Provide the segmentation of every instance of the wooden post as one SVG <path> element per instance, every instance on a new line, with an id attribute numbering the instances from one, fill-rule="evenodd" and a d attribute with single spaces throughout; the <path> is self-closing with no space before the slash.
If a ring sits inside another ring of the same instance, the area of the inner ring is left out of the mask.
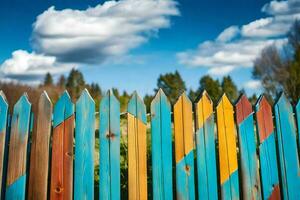
<path id="1" fill-rule="evenodd" d="M 52 115 L 52 104 L 45 90 L 41 95 L 39 99 L 34 129 L 33 131 L 32 138 L 30 162 L 29 184 L 28 195 L 28 199 L 37 199 L 46 200 L 47 198 L 48 181 L 49 157 L 49 150 L 51 129 Z"/>
<path id="2" fill-rule="evenodd" d="M 300 152 L 300 99 L 299 99 L 297 104 L 296 107 L 296 116 L 298 128 L 298 149 Z"/>
<path id="3" fill-rule="evenodd" d="M 236 110 L 236 120 L 238 128 L 240 160 L 241 166 L 242 185 L 242 189 L 243 199 L 248 200 L 257 199 L 257 200 L 261 199 L 260 181 L 259 168 L 258 161 L 256 153 L 256 140 L 254 130 L 254 123 L 252 105 L 244 94 L 239 99 L 235 106 Z"/>
<path id="4" fill-rule="evenodd" d="M 171 106 L 166 96 L 160 88 L 156 95 L 151 104 L 151 126 L 152 156 L 153 192 L 153 199 L 167 200 L 168 199 L 173 200 L 172 173 L 172 140 L 171 117 Z"/>
<path id="5" fill-rule="evenodd" d="M 300 173 L 299 160 L 296 141 L 296 132 L 295 121 L 293 115 L 293 111 L 292 107 L 290 103 L 287 99 L 283 93 L 276 103 L 274 108 L 275 110 L 276 125 L 278 144 L 279 156 L 281 177 L 282 191 L 284 199 L 300 199 L 300 191 L 299 193 L 300 185 Z"/>
<path id="6" fill-rule="evenodd" d="M 138 96 L 135 91 L 128 104 L 128 167 L 129 199 L 136 200 L 147 200 L 147 160 L 146 127 L 147 123 L 146 114 L 146 109 L 144 104 L 142 100 Z"/>
<path id="7" fill-rule="evenodd" d="M 76 103 L 76 115 L 75 138 L 75 148 L 74 185 L 74 200 L 89 199 L 94 199 L 94 158 L 95 136 L 95 105 L 94 101 L 87 90 L 85 88 Z"/>
<path id="8" fill-rule="evenodd" d="M 239 187 L 238 166 L 237 158 L 236 135 L 236 131 L 235 127 L 233 113 L 234 115 L 233 107 L 231 103 L 225 94 L 224 94 L 218 104 L 217 109 L 217 125 L 219 145 L 219 167 L 220 173 L 221 195 L 221 199 L 239 199 Z"/>
<path id="9" fill-rule="evenodd" d="M 100 188 L 100 200 L 109 200 L 120 199 L 120 103 L 116 98 L 110 90 L 102 99 L 100 105 L 100 126 L 99 130 L 100 150 L 100 164 L 99 162 L 100 170 L 100 178 L 99 182 Z"/>
<path id="10" fill-rule="evenodd" d="M 16 199 L 23 200 L 25 199 L 26 185 L 27 149 L 28 138 L 30 118 L 31 109 L 31 105 L 28 99 L 27 94 L 24 94 L 18 101 L 15 105 L 14 108 L 11 124 L 11 131 L 9 147 L 8 167 L 7 176 L 7 183 L 6 188 L 5 199 Z"/>
<path id="11" fill-rule="evenodd" d="M 195 199 L 195 193 L 194 170 L 194 151 L 193 153 L 194 146 L 193 137 L 192 108 L 192 104 L 184 92 L 176 102 L 174 106 L 174 120 L 175 142 L 175 149 L 176 171 L 176 189 L 177 199 L 182 199 L 191 200 Z"/>
<path id="12" fill-rule="evenodd" d="M 4 94 L 1 90 L 0 92 L 0 199 L 2 199 L 2 190 L 4 190 L 4 188 L 2 188 L 3 181 L 6 181 L 3 179 L 4 175 L 3 174 L 4 170 L 4 166 L 5 162 L 4 160 L 6 148 L 6 137 L 7 128 L 6 130 L 7 125 L 8 111 L 8 106 L 5 95 Z"/>
<path id="13" fill-rule="evenodd" d="M 210 98 L 206 91 L 204 91 L 199 101 L 196 103 L 195 108 L 196 115 L 195 119 L 196 131 L 196 143 L 197 155 L 198 189 L 198 193 L 199 199 L 205 199 L 209 200 L 218 199 L 217 173 L 216 165 L 215 138 L 215 126 L 213 108 L 213 103 Z"/>
<path id="14" fill-rule="evenodd" d="M 52 150 L 52 159 L 51 174 L 51 178 L 50 199 L 53 200 L 59 199 L 70 200 L 72 199 L 73 181 L 73 144 L 74 122 L 74 106 L 67 91 L 65 91 L 59 99 L 55 105 L 54 109 L 53 120 L 53 127 Z"/>

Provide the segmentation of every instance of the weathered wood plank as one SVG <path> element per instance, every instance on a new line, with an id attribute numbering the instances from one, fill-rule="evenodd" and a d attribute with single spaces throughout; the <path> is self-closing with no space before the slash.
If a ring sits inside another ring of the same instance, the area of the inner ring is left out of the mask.
<path id="1" fill-rule="evenodd" d="M 299 99 L 297 104 L 296 107 L 296 115 L 298 130 L 298 149 L 300 152 L 300 99 Z"/>
<path id="2" fill-rule="evenodd" d="M 30 155 L 30 169 L 28 187 L 28 199 L 37 199 L 46 200 L 47 198 L 48 181 L 49 161 L 49 149 L 51 132 L 52 112 L 52 104 L 45 90 L 41 95 L 39 99 L 35 123 L 32 136 L 32 141 Z"/>
<path id="3" fill-rule="evenodd" d="M 153 199 L 160 199 L 162 200 L 173 199 L 172 174 L 172 140 L 171 117 L 171 107 L 169 102 L 164 92 L 160 89 L 157 93 L 151 104 L 151 130 L 152 152 L 152 164 L 153 190 Z"/>
<path id="4" fill-rule="evenodd" d="M 100 127 L 99 131 L 100 147 L 100 184 L 100 199 L 109 200 L 120 199 L 120 103 L 116 98 L 110 90 L 102 99 L 100 105 Z"/>
<path id="5" fill-rule="evenodd" d="M 195 193 L 194 170 L 194 152 L 193 154 L 194 145 L 193 141 L 192 104 L 184 92 L 176 102 L 174 106 L 174 121 L 175 143 L 175 149 L 176 171 L 176 190 L 177 199 L 195 199 Z"/>
<path id="6" fill-rule="evenodd" d="M 94 199 L 94 159 L 95 137 L 95 105 L 94 101 L 87 90 L 85 88 L 76 103 L 76 111 L 75 142 L 75 155 L 74 178 L 74 200 L 89 199 Z"/>
<path id="7" fill-rule="evenodd" d="M 217 106 L 217 125 L 219 145 L 219 169 L 220 173 L 221 195 L 221 199 L 239 199 L 239 188 L 238 167 L 237 156 L 236 137 L 236 133 L 233 114 L 234 114 L 233 107 L 231 103 L 225 94 L 224 94 L 221 99 Z"/>
<path id="8" fill-rule="evenodd" d="M 134 199 L 147 200 L 147 155 L 146 132 L 146 126 L 147 122 L 146 115 L 146 109 L 144 104 L 142 100 L 138 96 L 136 91 L 131 98 L 128 104 L 128 171 L 129 193 L 129 199 Z"/>
<path id="9" fill-rule="evenodd" d="M 197 159 L 198 183 L 198 193 L 199 199 L 208 199 L 212 200 L 214 199 L 218 199 L 217 173 L 216 164 L 215 139 L 214 126 L 215 128 L 213 108 L 213 103 L 210 98 L 206 91 L 204 91 L 200 99 L 196 104 L 195 108 L 196 116 L 195 120 L 196 122 L 196 137 Z"/>
<path id="10" fill-rule="evenodd" d="M 295 121 L 293 115 L 293 111 L 292 107 L 290 103 L 287 99 L 283 93 L 276 103 L 274 107 L 275 111 L 276 125 L 278 144 L 279 153 L 280 169 L 281 175 L 282 191 L 284 199 L 300 199 L 300 194 L 299 190 L 300 186 L 300 171 L 299 160 L 296 141 L 296 132 Z"/>
<path id="11" fill-rule="evenodd" d="M 257 199 L 257 200 L 261 199 L 260 179 L 258 161 L 256 153 L 256 140 L 254 130 L 254 123 L 252 105 L 244 94 L 239 99 L 235 106 L 236 110 L 236 119 L 238 128 L 239 144 L 240 159 L 241 167 L 242 185 L 242 189 L 243 199 L 248 200 Z"/>
<path id="12" fill-rule="evenodd" d="M 4 94 L 1 90 L 0 93 L 0 200 L 2 197 L 2 188 L 3 190 L 2 185 L 4 180 L 3 179 L 4 166 L 5 162 L 4 159 L 6 148 L 6 135 L 7 129 L 8 111 L 8 106 L 5 95 Z"/>
<path id="13" fill-rule="evenodd" d="M 52 151 L 51 179 L 50 195 L 50 199 L 54 200 L 58 199 L 71 200 L 73 195 L 72 196 L 73 182 L 73 144 L 74 122 L 74 106 L 70 98 L 69 94 L 65 91 L 54 106 L 53 123 Z"/>
<path id="14" fill-rule="evenodd" d="M 255 107 L 256 115 L 256 124 L 259 147 L 260 172 L 261 176 L 262 195 L 263 199 L 281 199 L 279 181 L 276 150 L 274 128 L 272 114 L 272 109 L 270 105 L 264 96 L 260 96 L 257 102 Z"/>
<path id="15" fill-rule="evenodd" d="M 6 199 L 25 199 L 26 183 L 27 149 L 28 138 L 30 118 L 31 109 L 31 105 L 26 94 L 25 94 L 18 100 L 19 101 L 15 104 L 11 123 L 11 131 L 9 149 L 8 166 L 7 177 L 6 194 Z"/>

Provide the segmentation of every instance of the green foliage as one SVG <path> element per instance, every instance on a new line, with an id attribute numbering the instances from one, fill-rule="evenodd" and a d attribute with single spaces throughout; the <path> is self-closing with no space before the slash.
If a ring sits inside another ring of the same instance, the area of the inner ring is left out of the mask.
<path id="1" fill-rule="evenodd" d="M 57 85 L 57 86 L 61 88 L 65 88 L 66 84 L 66 79 L 64 75 L 61 75 L 58 80 Z"/>
<path id="2" fill-rule="evenodd" d="M 238 92 L 239 94 L 237 87 L 232 80 L 230 76 L 226 76 L 223 78 L 222 85 L 222 91 L 224 94 L 225 92 L 227 96 L 233 103 L 238 97 Z"/>
<path id="3" fill-rule="evenodd" d="M 200 82 L 200 88 L 198 90 L 199 92 L 205 90 L 206 90 L 212 100 L 212 101 L 216 103 L 222 94 L 222 90 L 220 84 L 218 80 L 214 80 L 211 76 L 207 75 L 201 78 L 199 84 Z"/>
<path id="4" fill-rule="evenodd" d="M 78 98 L 80 96 L 81 92 L 85 87 L 85 82 L 83 74 L 78 70 L 74 69 L 72 69 L 67 79 L 66 86 L 66 87 L 69 92 L 69 93 L 73 100 L 74 99 Z"/>
<path id="5" fill-rule="evenodd" d="M 43 85 L 46 86 L 52 86 L 53 84 L 53 80 L 52 76 L 49 72 L 47 73 L 46 74 L 44 80 L 44 81 Z"/>
<path id="6" fill-rule="evenodd" d="M 150 109 L 151 103 L 154 97 L 155 96 L 149 95 L 145 95 L 143 100 L 144 100 L 145 105 L 146 107 L 147 113 L 150 113 Z"/>

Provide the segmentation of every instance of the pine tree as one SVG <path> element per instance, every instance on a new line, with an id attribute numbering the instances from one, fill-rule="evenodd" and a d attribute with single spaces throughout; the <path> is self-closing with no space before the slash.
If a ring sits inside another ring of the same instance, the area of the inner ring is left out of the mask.
<path id="1" fill-rule="evenodd" d="M 53 80 L 52 76 L 49 72 L 47 73 L 46 74 L 44 80 L 44 84 L 42 85 L 47 86 L 52 86 L 53 84 Z"/>

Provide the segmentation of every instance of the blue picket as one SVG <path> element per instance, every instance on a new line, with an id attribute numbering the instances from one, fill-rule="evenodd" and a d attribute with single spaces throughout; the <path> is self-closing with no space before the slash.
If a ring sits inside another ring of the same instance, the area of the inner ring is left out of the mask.
<path id="1" fill-rule="evenodd" d="M 15 104 L 11 124 L 11 130 L 9 150 L 8 164 L 7 179 L 6 191 L 5 196 L 6 199 L 18 199 L 20 200 L 25 199 L 26 183 L 27 149 L 27 145 L 29 132 L 31 105 L 28 100 L 26 93 L 18 100 L 19 101 Z"/>
<path id="2" fill-rule="evenodd" d="M 109 200 L 120 199 L 120 106 L 119 102 L 110 90 L 102 99 L 100 105 L 100 126 L 99 130 L 100 154 L 100 164 L 99 162 L 100 170 L 100 178 L 99 182 L 100 188 L 99 187 L 100 192 L 99 199 L 104 200 Z"/>
<path id="3" fill-rule="evenodd" d="M 76 115 L 75 138 L 75 161 L 74 186 L 74 200 L 89 199 L 94 199 L 94 158 L 95 136 L 95 105 L 94 101 L 87 90 L 85 89 L 82 93 L 76 104 Z"/>
<path id="4" fill-rule="evenodd" d="M 3 179 L 4 159 L 6 148 L 6 137 L 7 128 L 6 130 L 7 124 L 8 110 L 8 106 L 5 95 L 4 94 L 1 90 L 0 93 L 0 198 L 1 200 L 2 193 L 2 189 L 5 189 L 3 188 L 2 187 L 3 183 L 1 182 L 5 181 Z"/>
<path id="5" fill-rule="evenodd" d="M 274 108 L 275 110 L 276 125 L 280 163 L 281 180 L 282 186 L 283 195 L 284 199 L 300 199 L 300 194 L 299 190 L 300 186 L 300 178 L 299 173 L 300 175 L 299 159 L 297 150 L 296 137 L 296 132 L 295 121 L 293 115 L 293 110 L 291 105 L 287 98 L 282 94 L 276 103 Z"/>
<path id="6" fill-rule="evenodd" d="M 160 199 L 162 200 L 173 199 L 172 187 L 172 141 L 171 118 L 171 107 L 169 102 L 164 92 L 160 89 L 157 93 L 151 104 L 151 130 L 152 152 L 152 161 L 153 165 L 152 169 L 153 185 L 153 199 Z"/>
<path id="7" fill-rule="evenodd" d="M 298 128 L 297 131 L 298 129 L 298 152 L 300 152 L 300 99 L 299 99 L 297 104 L 296 107 L 296 116 Z"/>

